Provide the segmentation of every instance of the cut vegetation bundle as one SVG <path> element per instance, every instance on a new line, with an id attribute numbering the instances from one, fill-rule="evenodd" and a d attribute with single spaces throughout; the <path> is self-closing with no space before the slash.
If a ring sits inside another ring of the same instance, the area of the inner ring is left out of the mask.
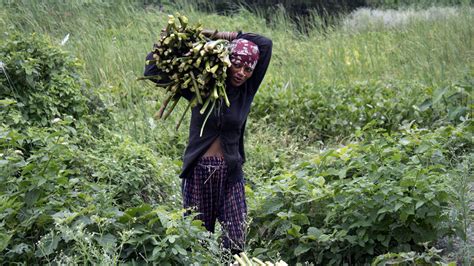
<path id="1" fill-rule="evenodd" d="M 202 105 L 199 113 L 203 114 L 207 112 L 205 120 L 201 129 L 201 136 L 207 120 L 215 106 L 216 101 L 220 98 L 230 107 L 230 103 L 225 92 L 225 82 L 227 75 L 226 71 L 231 64 L 229 58 L 229 42 L 226 40 L 212 40 L 213 36 L 208 38 L 204 35 L 202 26 L 198 24 L 194 26 L 188 25 L 188 18 L 179 14 L 175 16 L 169 14 L 166 28 L 162 30 L 161 35 L 158 42 L 154 44 L 153 53 L 153 59 L 147 61 L 147 64 L 156 64 L 159 71 L 158 75 L 142 77 L 145 79 L 152 79 L 159 87 L 163 87 L 166 91 L 166 95 L 160 109 L 157 114 L 158 118 L 166 119 L 173 110 L 182 96 L 183 90 L 189 90 L 193 96 L 176 126 L 176 129 L 178 129 L 187 111 L 198 104 Z M 179 25 L 176 23 L 179 19 Z M 170 107 L 167 106 L 172 102 Z"/>

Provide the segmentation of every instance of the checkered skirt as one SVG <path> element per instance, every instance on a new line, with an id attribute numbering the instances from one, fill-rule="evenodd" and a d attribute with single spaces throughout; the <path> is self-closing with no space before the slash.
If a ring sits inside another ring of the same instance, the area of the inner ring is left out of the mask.
<path id="1" fill-rule="evenodd" d="M 243 181 L 232 184 L 228 183 L 226 179 L 227 171 L 227 166 L 223 158 L 219 157 L 202 157 L 198 162 L 194 169 L 193 174 L 190 178 L 184 179 L 182 184 L 183 202 L 184 207 L 197 212 L 198 214 L 196 218 L 203 221 L 204 225 L 208 231 L 214 232 L 216 219 L 219 221 L 224 230 L 223 244 L 226 249 L 243 251 L 245 240 L 245 221 L 247 210 L 245 199 L 244 185 Z"/>

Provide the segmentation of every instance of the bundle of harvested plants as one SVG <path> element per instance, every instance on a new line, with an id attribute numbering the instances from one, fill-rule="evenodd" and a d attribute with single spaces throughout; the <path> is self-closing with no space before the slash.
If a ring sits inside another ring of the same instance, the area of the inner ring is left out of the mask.
<path id="1" fill-rule="evenodd" d="M 231 64 L 229 58 L 228 40 L 212 40 L 212 35 L 209 39 L 204 35 L 202 26 L 198 24 L 193 26 L 189 25 L 186 17 L 177 13 L 175 16 L 169 14 L 167 26 L 163 29 L 158 42 L 154 44 L 153 51 L 153 60 L 148 60 L 146 64 L 156 64 L 160 74 L 159 75 L 142 77 L 142 79 L 153 79 L 157 85 L 165 89 L 166 95 L 160 109 L 157 114 L 158 118 L 166 119 L 174 109 L 181 97 L 182 90 L 189 90 L 193 95 L 187 106 L 176 127 L 178 129 L 188 109 L 199 104 L 202 106 L 199 112 L 203 115 L 207 112 L 201 131 L 201 136 L 207 120 L 214 108 L 217 100 L 221 97 L 227 106 L 231 106 L 225 91 L 225 82 L 227 75 L 227 69 Z"/>

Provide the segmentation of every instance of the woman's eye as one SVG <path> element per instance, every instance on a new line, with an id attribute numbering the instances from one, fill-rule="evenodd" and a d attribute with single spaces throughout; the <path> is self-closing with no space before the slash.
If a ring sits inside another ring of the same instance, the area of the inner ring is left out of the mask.
<path id="1" fill-rule="evenodd" d="M 248 67 L 247 66 L 244 70 L 249 73 L 251 73 L 253 71 L 252 68 Z"/>

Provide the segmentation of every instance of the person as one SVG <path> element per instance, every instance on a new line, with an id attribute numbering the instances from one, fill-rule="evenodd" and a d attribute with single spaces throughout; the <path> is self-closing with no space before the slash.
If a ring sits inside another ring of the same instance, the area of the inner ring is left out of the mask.
<path id="1" fill-rule="evenodd" d="M 253 33 L 231 32 L 217 32 L 205 30 L 203 34 L 214 39 L 225 39 L 230 41 L 230 57 L 231 65 L 228 69 L 226 81 L 226 93 L 230 102 L 229 108 L 220 98 L 217 102 L 216 106 L 207 121 L 201 137 L 199 133 L 205 117 L 199 113 L 201 106 L 196 106 L 192 110 L 189 132 L 189 141 L 184 153 L 182 171 L 180 175 L 182 179 L 182 186 L 183 204 L 185 208 L 194 208 L 198 214 L 196 218 L 201 220 L 208 231 L 214 232 L 217 219 L 223 228 L 223 247 L 235 254 L 243 251 L 245 242 L 245 226 L 247 211 L 244 188 L 244 178 L 242 166 L 245 161 L 244 144 L 244 133 L 247 119 L 253 99 L 264 77 L 270 62 L 272 51 L 272 41 L 266 37 Z M 145 67 L 145 76 L 151 76 L 159 74 L 156 64 L 150 64 Z M 193 95 L 188 91 L 181 91 L 181 95 L 190 101 Z M 149 53 L 146 59 L 151 61 L 153 53 Z"/>

